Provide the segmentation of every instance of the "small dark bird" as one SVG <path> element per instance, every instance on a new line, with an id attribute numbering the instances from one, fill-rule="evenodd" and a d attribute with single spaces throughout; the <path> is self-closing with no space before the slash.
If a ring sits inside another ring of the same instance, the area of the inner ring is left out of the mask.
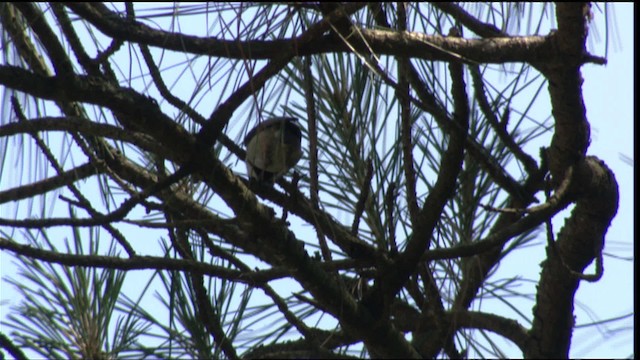
<path id="1" fill-rule="evenodd" d="M 250 178 L 263 182 L 267 182 L 273 184 L 277 179 L 281 177 L 298 162 L 302 155 L 301 144 L 302 133 L 296 118 L 286 117 L 276 117 L 262 122 L 249 131 L 244 140 L 246 148 L 246 156 L 245 161 Z"/>

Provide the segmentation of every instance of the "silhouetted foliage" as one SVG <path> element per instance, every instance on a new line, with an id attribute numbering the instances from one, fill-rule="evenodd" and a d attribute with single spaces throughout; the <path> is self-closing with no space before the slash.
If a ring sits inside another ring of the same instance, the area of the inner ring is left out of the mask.
<path id="1" fill-rule="evenodd" d="M 616 177 L 600 159 L 586 155 L 591 133 L 582 96 L 581 66 L 586 63 L 604 64 L 607 60 L 587 53 L 585 43 L 593 14 L 588 3 L 529 4 L 377 3 L 217 3 L 182 5 L 0 3 L 4 57 L 0 66 L 3 103 L 0 131 L 2 172 L 15 183 L 0 192 L 0 204 L 15 204 L 15 218 L 0 218 L 0 248 L 13 254 L 21 270 L 9 280 L 24 299 L 3 324 L 13 331 L 0 339 L 3 348 L 18 359 L 28 350 L 49 358 L 196 358 L 505 357 L 499 337 L 514 343 L 529 358 L 568 357 L 573 333 L 575 292 L 581 281 L 596 281 L 602 276 L 602 251 L 606 232 L 619 206 Z M 249 129 L 276 115 L 301 119 L 304 155 L 293 171 L 272 185 L 247 181 L 243 140 Z M 547 248 L 539 279 L 493 278 L 503 258 L 533 243 Z M 552 229 L 551 218 L 571 205 L 573 210 L 561 229 Z M 525 146 L 540 136 L 548 140 L 544 148 L 532 151 Z M 497 314 L 489 304 L 504 304 L 509 311 Z M 595 274 L 582 273 L 594 261 Z"/>

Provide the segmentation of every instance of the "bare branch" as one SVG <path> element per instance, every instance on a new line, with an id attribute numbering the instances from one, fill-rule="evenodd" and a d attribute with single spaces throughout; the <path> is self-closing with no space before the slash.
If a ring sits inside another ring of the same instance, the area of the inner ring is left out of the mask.
<path id="1" fill-rule="evenodd" d="M 123 270 L 142 270 L 146 269 L 165 270 L 172 270 L 194 272 L 225 279 L 251 283 L 251 274 L 225 268 L 191 260 L 184 260 L 161 257 L 145 256 L 135 256 L 127 259 L 116 257 L 93 255 L 66 254 L 53 251 L 39 249 L 28 245 L 19 244 L 8 239 L 4 238 L 0 238 L 0 249 L 8 250 L 20 255 L 52 263 L 68 266 L 96 267 Z"/>
<path id="2" fill-rule="evenodd" d="M 465 11 L 463 8 L 456 4 L 451 2 L 433 2 L 433 6 L 450 15 L 458 21 L 464 26 L 468 28 L 475 33 L 485 38 L 506 37 L 509 35 L 507 34 L 491 24 L 484 23 L 480 21 L 474 16 Z"/>
<path id="3" fill-rule="evenodd" d="M 9 202 L 10 201 L 17 201 L 41 195 L 54 190 L 68 185 L 78 181 L 100 173 L 101 171 L 98 167 L 91 163 L 87 163 L 66 171 L 58 175 L 36 182 L 2 191 L 0 191 L 0 204 Z"/>

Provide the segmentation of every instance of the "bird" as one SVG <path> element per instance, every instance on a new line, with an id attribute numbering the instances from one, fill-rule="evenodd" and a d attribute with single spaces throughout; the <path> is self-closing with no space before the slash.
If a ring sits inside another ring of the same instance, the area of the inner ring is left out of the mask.
<path id="1" fill-rule="evenodd" d="M 244 140 L 246 148 L 246 153 L 245 162 L 250 179 L 262 183 L 272 184 L 286 173 L 290 169 L 295 166 L 302 156 L 301 141 L 302 133 L 297 119 L 292 117 L 274 117 L 260 123 L 248 132 Z"/>

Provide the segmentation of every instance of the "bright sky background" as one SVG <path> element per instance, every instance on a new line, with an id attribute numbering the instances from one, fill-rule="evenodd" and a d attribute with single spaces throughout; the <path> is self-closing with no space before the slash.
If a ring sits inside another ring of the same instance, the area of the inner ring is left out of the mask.
<path id="1" fill-rule="evenodd" d="M 615 14 L 611 17 L 613 21 L 606 66 L 586 65 L 582 68 L 584 83 L 583 90 L 588 118 L 591 124 L 591 145 L 588 153 L 602 159 L 614 172 L 620 188 L 620 207 L 607 235 L 605 253 L 633 260 L 634 246 L 633 208 L 634 190 L 633 183 L 634 179 L 633 162 L 623 158 L 633 158 L 634 90 L 633 86 L 634 70 L 634 42 L 633 3 L 616 3 L 613 7 Z M 603 279 L 596 283 L 582 282 L 578 291 L 576 305 L 576 324 L 581 325 L 612 317 L 617 317 L 633 311 L 634 274 L 632 261 L 625 261 L 605 255 Z M 578 328 L 574 331 L 571 357 L 602 357 L 609 358 L 626 357 L 633 354 L 633 318 L 626 318 L 616 322 L 602 324 L 599 328 L 609 340 L 603 342 L 594 328 L 583 329 Z M 538 280 L 540 269 L 538 265 L 544 258 L 544 243 L 515 253 L 503 261 L 500 271 L 494 277 L 508 277 L 517 274 L 525 278 Z M 589 42 L 591 54 L 605 56 L 603 37 L 605 33 L 604 15 L 594 9 L 595 21 L 600 39 Z M 4 319 L 11 305 L 17 305 L 16 293 L 3 281 L 0 285 L 0 319 Z M 0 255 L 0 270 L 2 278 L 16 275 L 16 269 L 12 258 L 3 251 Z M 0 206 L 0 217 L 14 217 L 12 204 Z M 0 189 L 7 189 L 11 183 L 8 170 L 4 169 L 5 179 L 0 179 Z M 559 231 L 563 223 L 562 217 L 554 219 L 554 231 Z M 522 353 L 512 344 L 508 355 L 518 357 Z M 496 312 L 503 312 L 505 308 L 496 303 Z M 521 321 L 514 313 L 503 313 Z M 609 332 L 624 327 L 621 333 Z M 592 27 L 590 36 L 595 38 L 595 31 Z M 593 273 L 593 265 L 586 272 Z M 487 311 L 487 304 L 483 304 L 483 310 Z M 0 331 L 7 333 L 4 325 Z M 156 241 L 150 241 L 155 247 Z"/>

